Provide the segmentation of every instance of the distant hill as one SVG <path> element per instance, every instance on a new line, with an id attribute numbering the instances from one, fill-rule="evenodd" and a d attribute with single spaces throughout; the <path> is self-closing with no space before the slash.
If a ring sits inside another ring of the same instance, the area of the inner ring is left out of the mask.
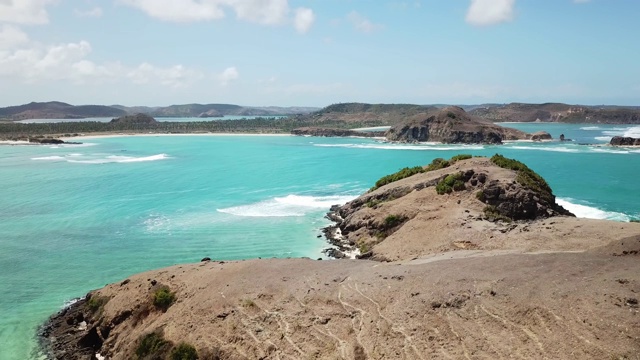
<path id="1" fill-rule="evenodd" d="M 124 110 L 102 105 L 88 105 L 76 106 L 61 102 L 33 102 L 23 105 L 0 108 L 0 119 L 6 119 L 15 121 L 19 120 L 43 118 L 44 119 L 73 119 L 97 117 L 118 117 L 128 114 Z"/>
<path id="2" fill-rule="evenodd" d="M 341 103 L 331 105 L 322 109 L 305 115 L 301 115 L 296 118 L 301 122 L 310 122 L 316 126 L 321 126 L 324 124 L 332 124 L 339 123 L 354 124 L 370 126 L 395 125 L 404 121 L 408 118 L 421 114 L 435 113 L 439 110 L 437 107 L 411 104 L 378 104 L 356 103 Z"/>
<path id="3" fill-rule="evenodd" d="M 572 105 L 557 103 L 531 104 L 514 103 L 503 105 L 489 105 L 468 110 L 470 114 L 496 122 L 533 122 L 537 121 L 548 122 L 577 123 L 624 123 L 635 124 L 640 123 L 640 107 L 604 106 L 594 106 Z"/>
<path id="4" fill-rule="evenodd" d="M 318 110 L 318 108 L 308 107 L 255 107 L 226 104 L 196 104 L 174 105 L 163 107 L 134 106 L 130 107 L 119 105 L 106 106 L 100 105 L 84 105 L 76 106 L 62 102 L 53 101 L 51 102 L 33 102 L 23 105 L 0 108 L 0 120 L 17 121 L 31 119 L 74 119 L 104 117 L 119 117 L 129 114 L 143 113 L 155 117 L 198 117 L 207 118 L 229 116 L 244 116 L 248 117 L 261 116 L 284 116 L 307 113 Z"/>

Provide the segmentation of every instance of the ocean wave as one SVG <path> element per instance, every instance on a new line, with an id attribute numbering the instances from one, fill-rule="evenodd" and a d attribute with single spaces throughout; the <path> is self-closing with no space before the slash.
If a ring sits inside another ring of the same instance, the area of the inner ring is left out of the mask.
<path id="1" fill-rule="evenodd" d="M 606 142 L 610 142 L 610 141 L 612 138 L 612 136 L 599 136 L 595 137 L 595 140 Z"/>
<path id="2" fill-rule="evenodd" d="M 79 143 L 77 144 L 63 144 L 53 145 L 48 148 L 54 149 L 63 148 L 74 148 L 89 147 L 97 145 L 97 143 Z"/>
<path id="3" fill-rule="evenodd" d="M 584 127 L 580 127 L 580 130 L 598 130 L 602 129 L 598 126 L 588 126 Z"/>
<path id="4" fill-rule="evenodd" d="M 463 150 L 481 150 L 485 147 L 481 145 L 446 145 L 431 143 L 424 143 L 417 145 L 407 145 L 385 144 L 313 144 L 314 146 L 321 147 L 336 147 L 345 148 L 368 149 L 395 150 L 431 151 Z"/>
<path id="5" fill-rule="evenodd" d="M 623 133 L 623 136 L 626 137 L 640 138 L 640 126 L 636 126 L 628 129 Z"/>
<path id="6" fill-rule="evenodd" d="M 74 153 L 63 156 L 48 156 L 31 158 L 31 160 L 42 161 L 65 161 L 71 163 L 94 164 L 119 163 L 131 163 L 163 160 L 170 158 L 167 154 L 158 154 L 149 156 L 141 157 L 110 155 L 102 155 L 99 157 L 83 156 L 82 154 Z"/>
<path id="7" fill-rule="evenodd" d="M 37 157 L 31 158 L 31 160 L 42 161 L 64 161 L 66 160 L 65 157 L 59 156 L 46 156 L 44 157 Z"/>
<path id="8" fill-rule="evenodd" d="M 317 196 L 288 195 L 284 197 L 277 197 L 252 204 L 238 206 L 220 209 L 216 209 L 219 212 L 237 216 L 250 217 L 295 217 L 304 216 L 308 213 L 320 209 L 324 209 L 328 210 L 332 205 L 339 204 L 343 204 L 357 197 L 353 195 Z"/>
<path id="9" fill-rule="evenodd" d="M 163 160 L 170 158 L 167 154 L 157 154 L 152 156 L 141 157 L 119 156 L 113 155 L 100 159 L 81 160 L 67 159 L 68 162 L 75 163 L 100 164 L 111 163 L 130 163 L 143 162 Z"/>
<path id="10" fill-rule="evenodd" d="M 544 146 L 510 146 L 511 149 L 522 150 L 533 150 L 544 151 L 557 152 L 574 153 L 578 153 L 582 151 L 579 149 L 574 148 L 562 147 L 554 146 L 556 147 Z"/>
<path id="11" fill-rule="evenodd" d="M 586 205 L 581 204 L 577 204 L 575 199 L 567 198 L 557 198 L 556 202 L 563 207 L 573 213 L 579 218 L 598 219 L 602 219 L 619 221 L 623 221 L 627 222 L 630 221 L 630 217 L 626 214 L 617 212 L 607 211 L 594 207 Z"/>

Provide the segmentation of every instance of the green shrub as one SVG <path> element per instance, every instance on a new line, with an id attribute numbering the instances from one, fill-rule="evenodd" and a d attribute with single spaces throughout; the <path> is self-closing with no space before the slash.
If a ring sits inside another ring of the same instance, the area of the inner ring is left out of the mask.
<path id="1" fill-rule="evenodd" d="M 385 229 L 389 229 L 394 227 L 402 223 L 406 219 L 402 216 L 398 215 L 388 215 L 384 220 L 384 225 Z"/>
<path id="2" fill-rule="evenodd" d="M 481 190 L 476 193 L 476 197 L 479 201 L 484 202 L 486 199 L 484 192 Z"/>
<path id="3" fill-rule="evenodd" d="M 425 172 L 425 170 L 420 166 L 410 168 L 406 167 L 397 172 L 393 174 L 387 175 L 378 180 L 375 184 L 376 185 L 369 190 L 371 191 L 375 190 L 378 188 L 393 182 L 409 177 L 416 174 Z"/>
<path id="4" fill-rule="evenodd" d="M 454 191 L 461 191 L 466 189 L 463 179 L 463 173 L 456 173 L 454 174 L 449 174 L 439 182 L 436 186 L 436 190 L 439 195 L 447 194 Z"/>
<path id="5" fill-rule="evenodd" d="M 157 332 L 153 332 L 142 336 L 139 340 L 139 343 L 136 349 L 135 353 L 138 359 L 155 359 L 164 358 L 163 355 L 167 353 L 169 348 L 171 344 L 163 338 L 162 334 Z"/>
<path id="6" fill-rule="evenodd" d="M 447 112 L 447 117 L 454 119 L 458 118 L 457 117 L 455 113 L 451 112 Z"/>
<path id="7" fill-rule="evenodd" d="M 172 305 L 175 300 L 175 294 L 166 286 L 162 286 L 153 292 L 153 304 L 157 307 L 165 310 Z"/>
<path id="8" fill-rule="evenodd" d="M 96 313 L 94 312 L 99 312 L 110 299 L 108 297 L 102 296 L 92 296 L 87 302 L 87 306 L 91 312 Z"/>
<path id="9" fill-rule="evenodd" d="M 370 199 L 366 204 L 367 207 L 374 208 L 378 205 L 382 203 L 384 201 L 376 199 Z"/>
<path id="10" fill-rule="evenodd" d="M 492 162 L 498 166 L 503 168 L 513 170 L 517 172 L 516 181 L 525 187 L 530 189 L 539 193 L 541 198 L 552 204 L 555 200 L 551 189 L 545 180 L 539 175 L 522 163 L 516 160 L 507 158 L 501 155 L 497 154 L 490 158 Z"/>
<path id="11" fill-rule="evenodd" d="M 483 212 L 486 218 L 491 221 L 502 221 L 507 222 L 509 223 L 513 221 L 512 219 L 504 215 L 502 215 L 496 207 L 491 205 L 487 205 L 483 210 Z"/>
<path id="12" fill-rule="evenodd" d="M 446 160 L 441 158 L 436 158 L 427 166 L 425 171 L 427 172 L 449 167 L 450 165 L 449 161 Z"/>
<path id="13" fill-rule="evenodd" d="M 171 351 L 170 356 L 170 360 L 198 360 L 198 355 L 196 349 L 192 345 L 185 343 L 181 343 Z"/>
<path id="14" fill-rule="evenodd" d="M 458 161 L 469 159 L 473 158 L 472 157 L 472 155 L 468 154 L 460 154 L 451 158 L 450 161 L 452 164 Z"/>
<path id="15" fill-rule="evenodd" d="M 243 307 L 250 308 L 257 307 L 257 306 L 253 300 L 247 298 L 242 300 L 241 304 Z"/>

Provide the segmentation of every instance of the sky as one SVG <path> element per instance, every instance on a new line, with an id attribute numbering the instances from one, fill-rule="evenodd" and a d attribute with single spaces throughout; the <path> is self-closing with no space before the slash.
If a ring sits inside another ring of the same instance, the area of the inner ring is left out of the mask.
<path id="1" fill-rule="evenodd" d="M 343 102 L 436 104 L 527 103 L 556 102 L 593 105 L 640 105 L 640 0 L 192 0 L 0 0 L 0 107 L 38 101 L 62 101 L 78 105 L 83 104 L 163 106 L 190 103 L 229 103 L 250 106 L 322 106 Z"/>

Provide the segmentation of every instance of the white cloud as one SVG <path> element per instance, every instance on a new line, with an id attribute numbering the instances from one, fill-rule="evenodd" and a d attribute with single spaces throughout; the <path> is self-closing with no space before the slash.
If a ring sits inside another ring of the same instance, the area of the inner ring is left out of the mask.
<path id="1" fill-rule="evenodd" d="M 306 8 L 298 8 L 295 15 L 294 22 L 294 26 L 297 31 L 302 34 L 307 33 L 313 24 L 315 20 L 315 16 L 313 10 Z"/>
<path id="2" fill-rule="evenodd" d="M 103 16 L 103 12 L 102 8 L 98 7 L 94 7 L 94 8 L 88 10 L 84 10 L 74 9 L 74 14 L 78 17 L 84 17 L 95 18 Z"/>
<path id="3" fill-rule="evenodd" d="M 239 78 L 239 73 L 236 67 L 228 67 L 221 73 L 217 76 L 219 81 L 222 86 L 226 86 L 227 85 L 231 82 Z"/>
<path id="4" fill-rule="evenodd" d="M 29 40 L 28 35 L 18 28 L 14 26 L 10 25 L 2 25 L 0 28 L 0 50 L 13 48 L 19 45 L 26 44 Z"/>
<path id="5" fill-rule="evenodd" d="M 472 0 L 466 16 L 466 21 L 470 24 L 477 26 L 488 26 L 510 21 L 514 18 L 514 10 L 515 0 Z"/>
<path id="6" fill-rule="evenodd" d="M 357 30 L 364 33 L 370 33 L 383 27 L 379 24 L 375 24 L 357 12 L 353 11 L 348 14 L 347 18 L 355 28 Z"/>
<path id="7" fill-rule="evenodd" d="M 57 0 L 0 0 L 0 22 L 4 22 L 22 24 L 43 24 L 48 23 L 48 14 L 46 10 L 46 6 L 55 2 Z"/>
<path id="8" fill-rule="evenodd" d="M 90 43 L 83 41 L 75 43 L 70 43 L 48 46 L 44 46 L 34 43 L 22 48 L 11 50 L 0 50 L 0 79 L 5 78 L 28 83 L 37 83 L 58 80 L 69 81 L 78 84 L 90 83 L 121 82 L 129 81 L 136 84 L 157 84 L 175 88 L 185 87 L 205 77 L 201 72 L 179 65 L 161 67 L 145 62 L 135 67 L 125 66 L 118 62 L 98 64 L 88 59 L 92 49 Z"/>
<path id="9" fill-rule="evenodd" d="M 141 64 L 137 67 L 128 71 L 126 77 L 130 79 L 137 84 L 158 83 L 172 87 L 184 87 L 203 77 L 202 74 L 196 71 L 185 67 L 181 65 L 177 65 L 166 68 L 158 67 L 145 62 Z"/>
<path id="10" fill-rule="evenodd" d="M 218 1 L 179 0 L 120 0 L 121 3 L 140 9 L 149 16 L 165 21 L 176 22 L 187 22 L 202 21 L 220 19 L 224 17 L 224 11 L 221 9 Z"/>
<path id="11" fill-rule="evenodd" d="M 315 15 L 311 9 L 305 8 L 297 8 L 291 20 L 291 11 L 288 0 L 117 0 L 122 4 L 139 9 L 149 16 L 163 21 L 176 22 L 194 22 L 219 20 L 225 17 L 228 10 L 235 13 L 237 19 L 265 25 L 280 25 L 292 22 L 296 30 L 301 33 L 307 32 L 315 21 Z"/>

